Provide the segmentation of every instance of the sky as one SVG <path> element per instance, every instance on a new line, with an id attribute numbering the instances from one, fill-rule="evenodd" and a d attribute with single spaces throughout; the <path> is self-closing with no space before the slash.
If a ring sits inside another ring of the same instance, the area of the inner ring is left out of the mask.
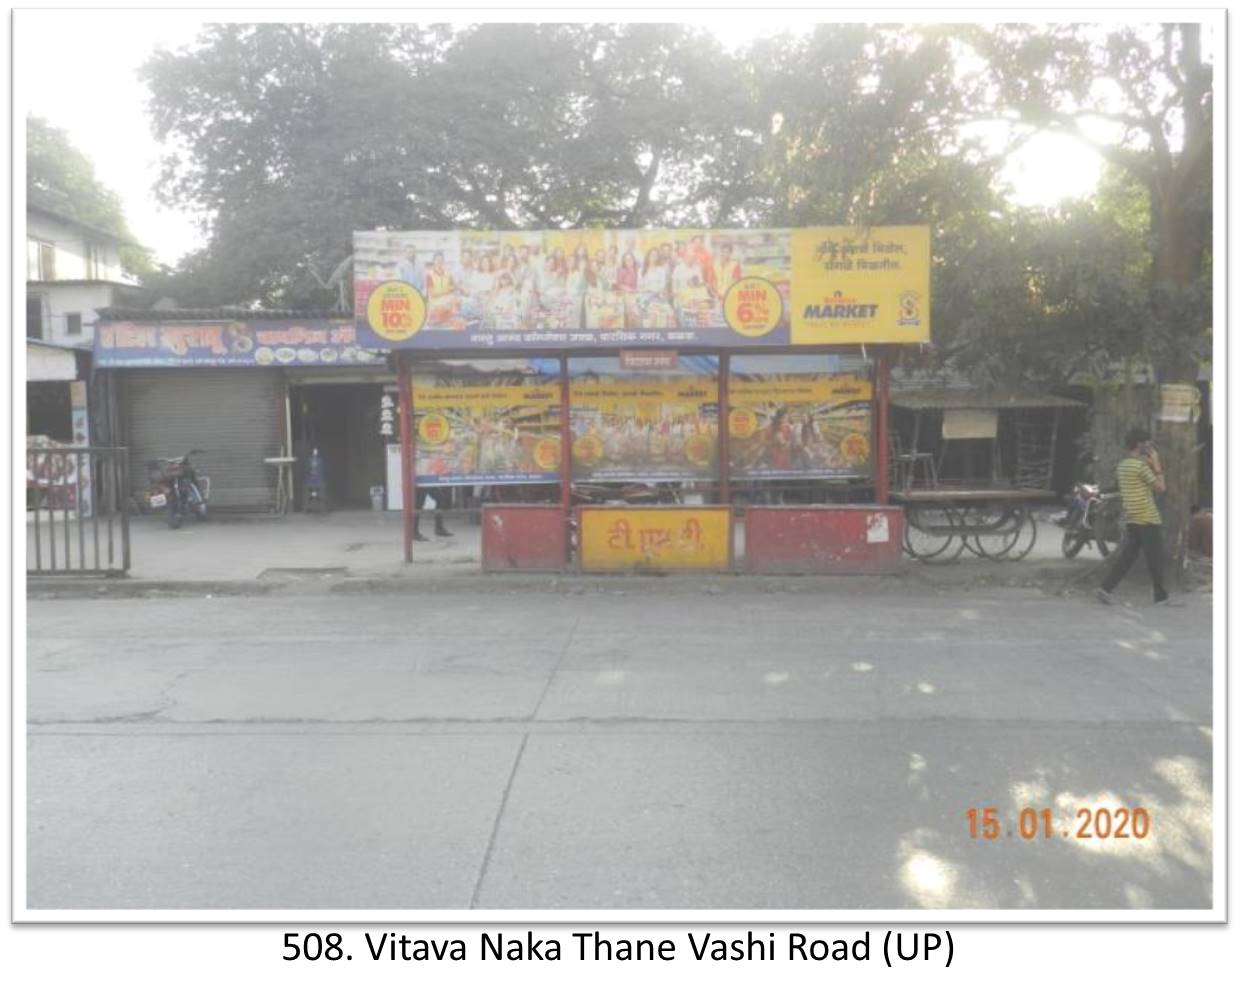
<path id="1" fill-rule="evenodd" d="M 154 250 L 157 261 L 170 266 L 203 243 L 199 225 L 190 213 L 161 205 L 152 191 L 158 177 L 161 148 L 151 134 L 145 106 L 147 95 L 137 75 L 140 66 L 157 48 L 179 48 L 192 43 L 209 11 L 72 11 L 17 11 L 15 27 L 15 110 L 40 116 L 67 132 L 71 141 L 93 161 L 99 179 L 120 195 L 131 230 L 142 244 Z M 1101 161 L 1089 148 L 1065 136 L 1043 135 L 1032 140 L 1011 160 L 1003 177 L 1011 186 L 1015 202 L 1028 206 L 1054 204 L 1064 198 L 1082 196 L 1094 189 L 1100 174 Z M 792 16 L 781 19 L 711 16 L 708 24 L 727 47 L 737 47 L 757 37 L 785 30 L 808 30 L 811 14 Z M 57 66 L 56 73 L 34 72 L 42 66 Z M 65 18 L 73 18 L 73 31 L 65 30 Z"/>

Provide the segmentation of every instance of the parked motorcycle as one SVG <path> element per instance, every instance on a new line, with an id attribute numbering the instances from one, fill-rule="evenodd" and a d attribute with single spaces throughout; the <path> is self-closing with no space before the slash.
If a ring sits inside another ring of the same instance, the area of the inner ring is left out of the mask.
<path id="1" fill-rule="evenodd" d="M 572 504 L 619 504 L 664 505 L 683 504 L 683 499 L 678 489 L 669 483 L 652 483 L 639 482 L 623 484 L 599 483 L 573 484 L 571 490 Z"/>
<path id="2" fill-rule="evenodd" d="M 1061 545 L 1063 555 L 1068 559 L 1074 558 L 1083 548 L 1094 543 L 1102 557 L 1108 557 L 1110 550 L 1115 549 L 1121 544 L 1123 531 L 1121 498 L 1118 492 L 1102 492 L 1097 485 L 1080 482 L 1075 485 L 1066 514 L 1055 521 L 1064 529 Z"/>
<path id="3" fill-rule="evenodd" d="M 199 474 L 191 462 L 191 457 L 204 451 L 196 449 L 178 458 L 161 458 L 147 462 L 147 468 L 151 486 L 147 493 L 147 502 L 153 510 L 167 509 L 169 529 L 179 529 L 186 513 L 192 513 L 200 520 L 205 520 L 210 487 L 210 478 Z"/>

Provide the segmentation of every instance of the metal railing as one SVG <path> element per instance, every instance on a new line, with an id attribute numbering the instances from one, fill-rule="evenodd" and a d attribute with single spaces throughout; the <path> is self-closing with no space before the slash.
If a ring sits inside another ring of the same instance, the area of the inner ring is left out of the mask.
<path id="1" fill-rule="evenodd" d="M 128 502 L 128 451 L 121 447 L 43 447 L 26 449 L 27 576 L 124 576 L 131 567 Z"/>

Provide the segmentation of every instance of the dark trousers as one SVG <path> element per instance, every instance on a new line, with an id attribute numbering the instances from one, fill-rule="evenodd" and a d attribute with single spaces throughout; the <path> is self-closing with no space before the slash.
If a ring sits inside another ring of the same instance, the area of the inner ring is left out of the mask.
<path id="1" fill-rule="evenodd" d="M 1106 592 L 1113 592 L 1137 559 L 1142 548 L 1152 581 L 1155 601 L 1164 601 L 1168 596 L 1164 584 L 1164 554 L 1161 527 L 1157 525 L 1142 525 L 1127 523 L 1125 540 L 1102 586 Z"/>
<path id="2" fill-rule="evenodd" d="M 453 490 L 448 487 L 436 487 L 434 488 L 417 488 L 415 495 L 415 508 L 420 511 L 424 507 L 427 497 L 433 496 L 435 500 L 434 523 L 436 531 L 441 532 L 445 529 L 442 512 L 451 509 Z M 420 532 L 420 515 L 414 515 L 414 532 Z"/>

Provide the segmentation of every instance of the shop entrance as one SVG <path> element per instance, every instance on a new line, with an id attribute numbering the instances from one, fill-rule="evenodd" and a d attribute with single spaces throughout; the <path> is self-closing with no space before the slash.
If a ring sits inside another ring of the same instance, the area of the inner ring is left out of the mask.
<path id="1" fill-rule="evenodd" d="M 304 473 L 311 453 L 316 447 L 325 464 L 326 485 L 329 507 L 334 509 L 370 507 L 370 487 L 384 484 L 386 471 L 384 438 L 380 434 L 381 383 L 358 384 L 306 384 L 289 386 L 293 451 L 298 460 L 294 492 L 298 509 L 303 507 Z"/>
<path id="2" fill-rule="evenodd" d="M 31 436 L 45 436 L 59 442 L 72 443 L 73 439 L 70 387 L 69 381 L 49 381 L 45 382 L 27 382 L 27 420 L 26 435 Z"/>

